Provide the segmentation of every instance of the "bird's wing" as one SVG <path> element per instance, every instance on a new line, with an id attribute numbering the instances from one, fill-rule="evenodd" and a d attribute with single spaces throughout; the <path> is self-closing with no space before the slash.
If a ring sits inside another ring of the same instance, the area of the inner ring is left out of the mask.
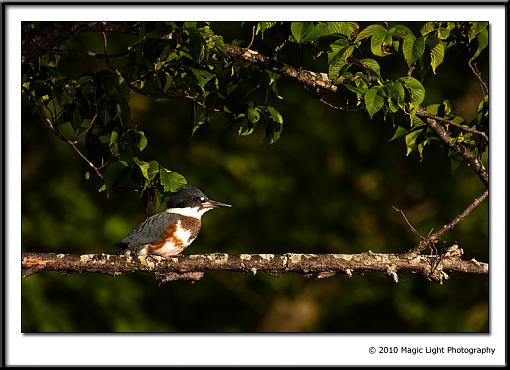
<path id="1" fill-rule="evenodd" d="M 171 213 L 164 212 L 152 216 L 148 218 L 143 222 L 127 236 L 123 240 L 118 243 L 119 246 L 127 248 L 139 246 L 152 243 L 161 242 L 163 239 L 165 229 L 170 225 L 177 222 L 179 216 Z"/>

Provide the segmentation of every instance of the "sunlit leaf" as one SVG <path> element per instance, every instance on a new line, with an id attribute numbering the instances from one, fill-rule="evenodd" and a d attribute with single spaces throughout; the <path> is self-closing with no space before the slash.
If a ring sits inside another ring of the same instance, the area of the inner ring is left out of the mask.
<path id="1" fill-rule="evenodd" d="M 173 192 L 177 191 L 185 185 L 187 184 L 185 177 L 178 173 L 164 168 L 160 168 L 159 175 L 160 173 L 160 182 L 163 187 L 165 192 L 169 191 Z"/>
<path id="2" fill-rule="evenodd" d="M 373 118 L 374 114 L 378 112 L 384 105 L 384 99 L 379 93 L 382 87 L 378 86 L 374 86 L 365 93 L 364 98 L 365 105 L 368 112 L 371 118 Z"/>

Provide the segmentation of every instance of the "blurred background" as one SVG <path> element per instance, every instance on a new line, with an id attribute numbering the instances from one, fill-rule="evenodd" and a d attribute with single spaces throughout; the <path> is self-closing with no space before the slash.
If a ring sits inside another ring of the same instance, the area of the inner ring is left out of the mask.
<path id="1" fill-rule="evenodd" d="M 201 235 L 184 253 L 357 253 L 366 252 L 397 253 L 407 251 L 419 241 L 394 207 L 400 208 L 418 231 L 424 235 L 438 229 L 467 207 L 484 190 L 480 181 L 464 163 L 453 172 L 445 150 L 437 144 L 426 147 L 423 161 L 414 153 L 407 158 L 404 140 L 390 141 L 395 129 L 379 112 L 371 121 L 367 113 L 335 110 L 321 103 L 315 94 L 293 80 L 279 79 L 279 92 L 285 99 L 271 102 L 284 116 L 284 128 L 280 140 L 272 145 L 265 144 L 263 126 L 247 137 L 237 135 L 237 128 L 219 120 L 205 125 L 192 136 L 193 102 L 178 99 L 159 103 L 135 94 L 131 102 L 132 116 L 144 131 L 150 143 L 140 157 L 144 160 L 157 159 L 161 164 L 184 175 L 190 183 L 201 188 L 210 198 L 232 204 L 234 208 L 214 210 L 204 215 Z M 397 333 L 442 332 L 488 332 L 489 277 L 455 273 L 441 285 L 411 274 L 401 274 L 399 284 L 382 274 L 348 277 L 342 274 L 325 280 L 308 279 L 295 273 L 276 276 L 209 271 L 199 283 L 175 282 L 160 286 L 150 273 L 135 273 L 114 277 L 91 273 L 71 274 L 44 272 L 22 279 L 22 331 L 27 332 L 173 332 L 196 333 L 241 332 Z M 115 244 L 147 217 L 137 193 L 118 192 L 108 197 L 83 176 L 83 163 L 70 146 L 60 141 L 35 117 L 28 102 L 23 97 L 22 160 L 22 251 L 69 253 L 116 253 Z M 461 54 L 447 54 L 444 63 L 424 83 L 427 92 L 424 105 L 450 100 L 454 109 L 471 120 L 481 96 L 478 84 Z M 487 200 L 444 238 L 448 245 L 455 242 L 465 250 L 464 258 L 488 262 L 488 204 Z M 211 24 L 212 29 L 228 42 L 251 39 L 251 27 L 233 22 Z M 318 72 L 328 72 L 325 59 L 313 60 L 304 55 L 302 66 Z M 482 76 L 488 81 L 488 51 L 478 60 Z M 389 57 L 384 59 L 380 69 L 405 68 Z M 76 63 L 65 68 L 84 70 L 95 66 Z M 251 48 L 263 52 L 265 39 L 256 41 Z M 289 63 L 299 64 L 290 50 Z M 90 42 L 84 34 L 75 42 Z"/>

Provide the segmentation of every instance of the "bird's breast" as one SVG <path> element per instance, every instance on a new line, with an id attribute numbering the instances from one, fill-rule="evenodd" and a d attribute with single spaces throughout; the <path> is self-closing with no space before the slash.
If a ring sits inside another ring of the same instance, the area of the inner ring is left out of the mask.
<path id="1" fill-rule="evenodd" d="M 200 220 L 190 217 L 181 217 L 178 221 L 169 225 L 164 229 L 161 241 L 151 244 L 148 249 L 149 254 L 156 254 L 164 257 L 173 256 L 179 254 L 194 241 L 200 230 L 201 224 Z"/>

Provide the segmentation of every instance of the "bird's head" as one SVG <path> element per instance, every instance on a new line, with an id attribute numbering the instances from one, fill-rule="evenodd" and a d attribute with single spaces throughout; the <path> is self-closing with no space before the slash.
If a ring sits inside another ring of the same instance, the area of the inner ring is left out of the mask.
<path id="1" fill-rule="evenodd" d="M 165 205 L 168 212 L 177 213 L 193 217 L 199 218 L 206 212 L 214 208 L 223 207 L 231 207 L 231 205 L 210 199 L 199 189 L 190 185 L 187 185 L 176 192 L 168 194 L 165 198 Z"/>

